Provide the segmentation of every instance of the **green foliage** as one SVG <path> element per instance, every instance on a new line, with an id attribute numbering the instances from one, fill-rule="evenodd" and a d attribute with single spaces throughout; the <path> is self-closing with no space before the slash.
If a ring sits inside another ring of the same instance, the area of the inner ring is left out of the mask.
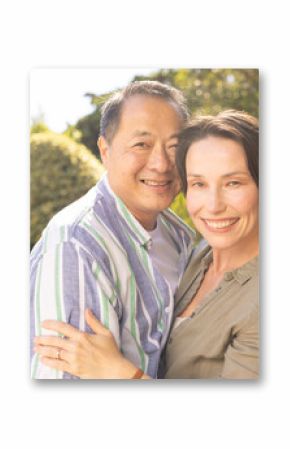
<path id="1" fill-rule="evenodd" d="M 61 209 L 81 196 L 96 183 L 103 171 L 103 167 L 100 163 L 85 146 L 78 144 L 66 136 L 57 134 L 50 132 L 32 134 L 31 139 L 31 245 L 34 245 L 39 238 L 43 229 L 53 215 Z"/>
<path id="2" fill-rule="evenodd" d="M 80 134 L 80 137 L 79 141 L 83 144 L 98 158 L 100 158 L 99 150 L 97 145 L 97 141 L 99 136 L 100 128 L 100 111 L 98 107 L 94 112 L 83 117 L 76 123 L 75 128 Z"/>
<path id="3" fill-rule="evenodd" d="M 170 206 L 170 208 L 191 227 L 194 228 L 193 224 L 189 215 L 186 208 L 186 201 L 184 197 L 183 193 L 179 193 L 174 200 Z"/>
<path id="4" fill-rule="evenodd" d="M 170 209 L 174 211 L 187 225 L 194 229 L 196 229 L 195 228 L 186 208 L 186 201 L 184 196 L 182 192 L 176 196 L 176 197 L 170 206 Z M 197 237 L 196 242 L 197 244 L 201 237 L 197 231 Z"/>
<path id="5" fill-rule="evenodd" d="M 32 134 L 44 132 L 49 132 L 50 130 L 46 124 L 45 121 L 45 117 L 43 113 L 40 113 L 36 116 L 32 117 L 32 121 L 30 129 L 30 133 Z"/>
<path id="6" fill-rule="evenodd" d="M 75 142 L 82 143 L 82 135 L 81 131 L 76 128 L 76 126 L 72 125 L 68 125 L 67 128 L 62 134 L 74 140 Z"/>
<path id="7" fill-rule="evenodd" d="M 259 110 L 259 73 L 257 69 L 181 69 L 177 70 L 169 69 L 163 69 L 158 72 L 146 77 L 137 76 L 135 80 L 150 79 L 156 79 L 160 81 L 174 86 L 182 91 L 187 99 L 188 105 L 192 115 L 207 114 L 216 114 L 221 111 L 227 109 L 234 109 L 243 110 L 257 117 Z"/>
<path id="8" fill-rule="evenodd" d="M 86 93 L 85 96 L 89 97 L 92 105 L 96 108 L 92 113 L 87 115 L 83 117 L 76 123 L 75 128 L 76 131 L 79 131 L 80 135 L 79 141 L 92 151 L 93 154 L 100 160 L 100 156 L 99 149 L 97 145 L 97 141 L 99 136 L 100 130 L 101 107 L 110 96 L 113 92 L 111 92 L 101 95 L 97 95 L 90 93 Z"/>
<path id="9" fill-rule="evenodd" d="M 48 132 L 50 131 L 46 124 L 44 122 L 40 121 L 35 121 L 32 125 L 30 130 L 31 134 L 41 133 L 44 132 Z"/>

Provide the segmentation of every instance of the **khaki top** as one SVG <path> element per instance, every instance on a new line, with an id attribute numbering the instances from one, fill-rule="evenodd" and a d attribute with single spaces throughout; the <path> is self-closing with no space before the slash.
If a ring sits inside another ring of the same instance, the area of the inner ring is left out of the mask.
<path id="1" fill-rule="evenodd" d="M 216 378 L 239 379 L 254 379 L 258 377 L 259 371 L 259 315 L 258 274 L 258 256 L 241 267 L 225 274 L 223 279 L 217 288 L 205 296 L 189 318 L 181 322 L 171 333 L 165 352 L 165 378 Z M 191 261 L 186 270 L 177 294 L 175 317 L 179 315 L 192 300 L 197 291 L 212 260 L 212 251 L 210 247 L 203 244 Z"/>

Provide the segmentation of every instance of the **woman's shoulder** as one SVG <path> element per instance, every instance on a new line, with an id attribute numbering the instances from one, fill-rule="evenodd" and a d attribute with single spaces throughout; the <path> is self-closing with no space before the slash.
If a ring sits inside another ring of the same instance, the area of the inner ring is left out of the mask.
<path id="1" fill-rule="evenodd" d="M 188 263 L 187 270 L 189 266 L 192 270 L 193 266 L 200 267 L 201 262 L 206 263 L 212 260 L 212 250 L 206 240 L 202 239 L 196 247 L 191 258 Z"/>
<path id="2" fill-rule="evenodd" d="M 195 279 L 199 272 L 204 269 L 204 265 L 208 265 L 212 259 L 212 249 L 205 240 L 202 240 L 195 249 L 193 255 L 189 260 L 182 277 L 179 287 L 177 295 L 177 299 L 183 297 L 189 292 L 195 281 Z"/>

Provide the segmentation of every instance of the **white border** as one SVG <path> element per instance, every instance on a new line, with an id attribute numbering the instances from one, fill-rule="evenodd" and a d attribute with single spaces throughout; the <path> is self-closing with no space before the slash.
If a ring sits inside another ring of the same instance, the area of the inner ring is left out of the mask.
<path id="1" fill-rule="evenodd" d="M 274 5 L 250 1 L 189 2 L 181 0 L 175 3 L 148 1 L 143 3 L 105 1 L 101 6 L 96 2 L 85 0 L 81 2 L 31 1 L 24 2 L 12 1 L 1 10 L 0 40 L 3 47 L 1 53 L 1 122 L 2 126 L 1 215 L 2 258 L 1 271 L 2 284 L 1 357 L 1 403 L 4 410 L 0 440 L 15 448 L 19 440 L 31 448 L 93 447 L 103 445 L 107 447 L 187 447 L 190 443 L 198 447 L 238 448 L 269 446 L 286 447 L 289 442 L 287 406 L 289 402 L 289 355 L 287 330 L 289 323 L 288 261 L 289 209 L 289 137 L 289 92 L 289 28 L 286 2 L 277 0 Z M 51 67 L 238 67 L 257 67 L 261 70 L 262 174 L 262 300 L 263 376 L 258 384 L 239 383 L 219 384 L 203 381 L 137 385 L 114 383 L 32 383 L 29 379 L 27 356 L 28 308 L 28 217 L 29 213 L 28 106 L 28 75 L 31 67 Z"/>

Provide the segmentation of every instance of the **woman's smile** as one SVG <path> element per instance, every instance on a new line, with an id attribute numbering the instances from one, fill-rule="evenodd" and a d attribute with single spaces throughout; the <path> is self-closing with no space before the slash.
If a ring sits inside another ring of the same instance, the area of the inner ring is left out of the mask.
<path id="1" fill-rule="evenodd" d="M 209 219 L 201 218 L 201 219 L 209 231 L 214 232 L 227 232 L 231 231 L 235 224 L 239 221 L 239 217 L 234 217 L 236 218 L 231 218 L 213 219 Z"/>

